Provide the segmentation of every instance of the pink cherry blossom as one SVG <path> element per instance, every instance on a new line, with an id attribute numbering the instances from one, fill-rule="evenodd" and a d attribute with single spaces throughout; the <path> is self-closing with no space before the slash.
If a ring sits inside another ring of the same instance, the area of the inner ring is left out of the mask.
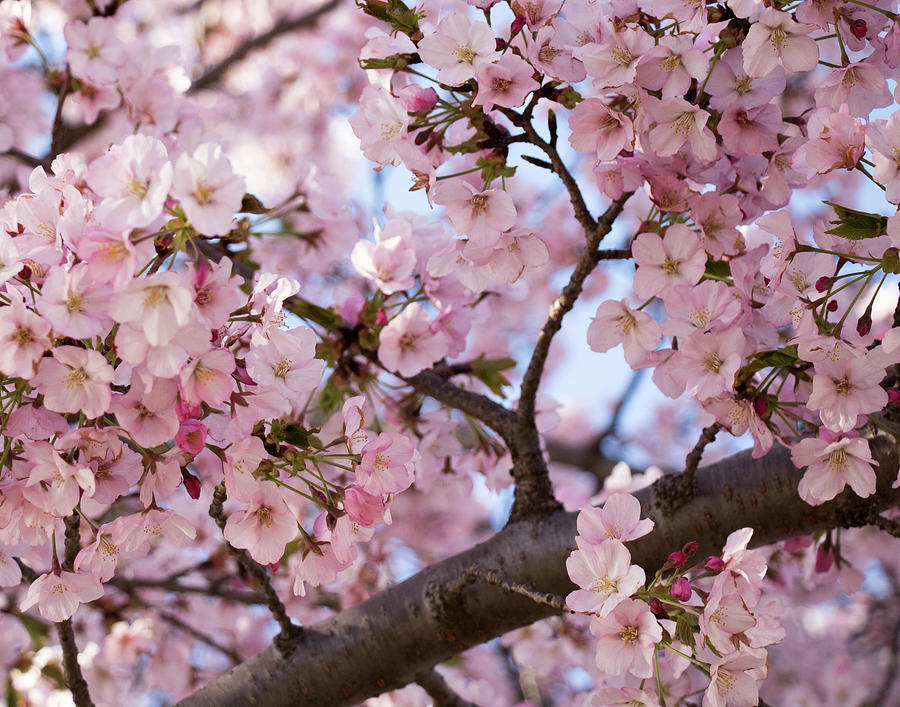
<path id="1" fill-rule="evenodd" d="M 404 435 L 393 433 L 382 433 L 364 445 L 360 451 L 360 462 L 356 469 L 357 480 L 361 489 L 375 496 L 398 493 L 409 487 L 414 479 L 415 464 L 418 456 L 415 449 Z"/>
<path id="2" fill-rule="evenodd" d="M 36 605 L 43 617 L 50 621 L 57 622 L 63 621 L 71 617 L 80 604 L 95 600 L 103 596 L 103 589 L 98 579 L 90 574 L 81 574 L 63 571 L 55 571 L 40 576 L 31 583 L 25 596 L 19 604 L 19 611 L 25 611 Z"/>
<path id="3" fill-rule="evenodd" d="M 588 329 L 587 340 L 592 350 L 600 352 L 606 351 L 622 343 L 627 363 L 635 368 L 641 365 L 647 358 L 647 354 L 656 348 L 661 339 L 660 327 L 652 317 L 644 312 L 631 309 L 626 301 L 607 300 L 599 305 Z"/>
<path id="4" fill-rule="evenodd" d="M 798 491 L 803 499 L 811 505 L 818 505 L 835 497 L 849 485 L 858 496 L 865 497 L 870 496 L 875 490 L 876 478 L 873 466 L 878 464 L 873 459 L 867 442 L 864 438 L 839 437 L 833 440 L 828 436 L 802 439 L 791 448 L 791 459 L 798 468 L 807 467 L 804 475 L 800 482 Z"/>
<path id="5" fill-rule="evenodd" d="M 447 353 L 447 339 L 443 332 L 433 330 L 425 309 L 417 303 L 408 306 L 381 331 L 378 355 L 385 368 L 402 376 L 412 376 L 439 360 Z"/>
<path id="6" fill-rule="evenodd" d="M 296 518 L 286 504 L 280 492 L 273 482 L 261 482 L 249 501 L 249 508 L 231 514 L 223 530 L 224 536 L 232 546 L 247 549 L 253 559 L 262 564 L 269 564 L 281 559 L 286 544 L 295 538 L 298 532 Z"/>
<path id="7" fill-rule="evenodd" d="M 596 616 L 591 619 L 590 631 L 598 639 L 596 658 L 597 665 L 601 673 L 616 676 L 628 673 L 640 678 L 650 678 L 654 673 L 652 659 L 657 644 L 662 638 L 662 629 L 645 601 L 634 599 L 626 599 L 616 605 L 614 609 L 604 617 Z"/>
<path id="8" fill-rule="evenodd" d="M 231 230 L 234 213 L 239 210 L 245 190 L 245 183 L 243 178 L 234 174 L 230 162 L 224 155 L 220 146 L 214 143 L 208 142 L 198 146 L 191 155 L 182 154 L 175 165 L 171 189 L 172 196 L 179 200 L 190 222 L 200 233 L 210 236 L 222 235 Z"/>
<path id="9" fill-rule="evenodd" d="M 440 22 L 436 33 L 427 35 L 418 43 L 418 52 L 424 62 L 438 69 L 438 79 L 443 83 L 450 85 L 459 85 L 474 77 L 476 70 L 497 60 L 496 44 L 493 31 L 486 23 L 479 21 L 470 22 L 462 13 L 452 12 Z"/>
<path id="10" fill-rule="evenodd" d="M 638 565 L 631 565 L 631 555 L 619 540 L 609 539 L 598 545 L 584 543 L 568 557 L 566 565 L 569 576 L 581 588 L 569 594 L 566 600 L 567 606 L 574 611 L 594 613 L 601 617 L 606 616 L 619 604 L 627 599 L 645 582 L 645 573 Z"/>
<path id="11" fill-rule="evenodd" d="M 37 373 L 31 380 L 31 385 L 44 395 L 44 403 L 47 408 L 56 412 L 69 413 L 83 412 L 88 419 L 99 417 L 108 410 L 111 400 L 110 384 L 114 379 L 114 371 L 100 352 L 73 346 L 61 346 L 54 349 L 52 358 L 42 358 Z"/>

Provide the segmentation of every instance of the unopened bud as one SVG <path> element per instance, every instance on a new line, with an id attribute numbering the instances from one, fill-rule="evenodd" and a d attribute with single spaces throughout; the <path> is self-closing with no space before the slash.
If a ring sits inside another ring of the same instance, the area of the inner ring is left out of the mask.
<path id="1" fill-rule="evenodd" d="M 676 551 L 671 553 L 668 557 L 666 564 L 671 567 L 676 568 L 680 568 L 686 563 L 687 557 L 685 553 L 680 551 Z"/>
<path id="2" fill-rule="evenodd" d="M 376 326 L 384 326 L 388 324 L 388 320 L 384 308 L 379 308 L 377 312 L 375 323 Z"/>
<path id="3" fill-rule="evenodd" d="M 680 601 L 688 601 L 692 594 L 692 589 L 689 581 L 683 577 L 679 577 L 674 581 L 669 590 L 670 595 L 674 598 Z"/>
<path id="4" fill-rule="evenodd" d="M 895 403 L 900 402 L 900 391 L 896 388 L 890 388 L 886 391 L 890 403 Z"/>
<path id="5" fill-rule="evenodd" d="M 767 399 L 765 395 L 761 395 L 753 400 L 753 406 L 754 410 L 758 416 L 763 417 L 768 410 L 768 404 Z"/>
<path id="6" fill-rule="evenodd" d="M 817 549 L 814 571 L 820 573 L 825 573 L 831 568 L 834 558 L 830 548 L 826 548 L 825 543 Z"/>
<path id="7" fill-rule="evenodd" d="M 201 491 L 201 484 L 198 478 L 189 472 L 186 468 L 182 468 L 183 481 L 185 489 L 193 500 L 199 499 Z"/>
<path id="8" fill-rule="evenodd" d="M 835 312 L 838 308 L 838 304 L 836 300 L 832 300 L 827 303 L 826 308 L 829 312 Z"/>
<path id="9" fill-rule="evenodd" d="M 527 21 L 525 15 L 521 14 L 517 14 L 510 27 L 510 37 L 513 37 L 521 31 L 525 26 Z"/>
<path id="10" fill-rule="evenodd" d="M 832 278 L 826 276 L 822 276 L 816 280 L 815 285 L 815 289 L 820 293 L 827 291 L 830 287 L 832 283 Z"/>
<path id="11" fill-rule="evenodd" d="M 852 34 L 858 39 L 863 39 L 866 35 L 868 30 L 866 21 L 861 19 L 853 19 L 848 22 Z"/>
<path id="12" fill-rule="evenodd" d="M 268 564 L 269 569 L 273 572 L 275 572 L 279 569 L 281 564 L 280 560 Z"/>
<path id="13" fill-rule="evenodd" d="M 857 333 L 861 336 L 866 336 L 870 332 L 872 325 L 872 319 L 870 311 L 868 309 L 859 319 L 856 326 Z"/>
<path id="14" fill-rule="evenodd" d="M 648 604 L 652 613 L 658 616 L 666 616 L 666 611 L 664 606 L 656 597 L 650 597 L 648 600 Z"/>
<path id="15" fill-rule="evenodd" d="M 31 267 L 27 265 L 23 265 L 18 274 L 18 277 L 22 280 L 29 280 L 32 275 L 32 271 Z"/>
<path id="16" fill-rule="evenodd" d="M 709 570 L 715 572 L 720 572 L 725 569 L 725 564 L 721 557 L 717 556 L 710 556 L 705 559 L 704 567 Z"/>

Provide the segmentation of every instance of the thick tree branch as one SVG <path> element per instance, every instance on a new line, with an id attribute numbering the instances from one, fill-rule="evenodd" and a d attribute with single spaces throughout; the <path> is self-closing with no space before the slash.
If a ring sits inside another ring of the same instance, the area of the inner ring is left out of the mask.
<path id="1" fill-rule="evenodd" d="M 424 671 L 462 651 L 554 613 L 551 608 L 483 582 L 473 582 L 457 593 L 450 591 L 473 567 L 496 568 L 511 582 L 527 585 L 539 592 L 565 595 L 574 588 L 566 574 L 565 561 L 574 544 L 576 514 L 559 512 L 547 517 L 538 517 L 511 524 L 488 541 L 427 568 L 410 579 L 305 630 L 296 652 L 285 658 L 272 646 L 182 701 L 182 707 L 256 705 L 270 707 L 299 704 L 353 705 L 368 697 L 408 684 Z M 877 492 L 865 500 L 848 491 L 833 501 L 814 508 L 807 505 L 797 496 L 797 485 L 803 473 L 792 465 L 788 451 L 779 447 L 763 458 L 754 460 L 748 450 L 697 471 L 694 496 L 671 517 L 661 512 L 667 501 L 657 484 L 638 493 L 644 509 L 657 523 L 655 532 L 630 544 L 633 559 L 651 573 L 663 564 L 671 551 L 694 539 L 701 543 L 700 556 L 720 551 L 729 532 L 748 526 L 754 529 L 753 544 L 761 545 L 827 528 L 866 524 L 872 513 L 891 507 L 900 502 L 900 490 L 890 488 L 898 469 L 898 449 L 893 440 L 881 435 L 871 442 L 874 457 L 879 463 Z"/>

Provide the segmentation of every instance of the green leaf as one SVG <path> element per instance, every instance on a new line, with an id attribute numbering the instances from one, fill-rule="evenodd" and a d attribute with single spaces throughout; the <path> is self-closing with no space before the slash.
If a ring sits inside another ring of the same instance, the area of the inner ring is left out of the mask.
<path id="1" fill-rule="evenodd" d="M 834 209 L 838 219 L 830 222 L 836 227 L 825 231 L 825 233 L 852 240 L 858 240 L 877 237 L 885 234 L 888 220 L 886 216 L 856 210 L 828 201 L 824 201 Z"/>
<path id="2" fill-rule="evenodd" d="M 329 331 L 333 331 L 338 325 L 340 320 L 339 316 L 335 310 L 321 307 L 301 298 L 293 297 L 284 302 L 284 306 L 292 313 L 302 318 L 313 322 L 323 327 Z"/>
<path id="3" fill-rule="evenodd" d="M 27 632 L 32 643 L 32 647 L 36 651 L 44 646 L 49 630 L 47 626 L 40 621 L 27 614 L 18 614 L 17 617 Z"/>
<path id="4" fill-rule="evenodd" d="M 676 619 L 675 639 L 686 645 L 694 649 L 695 643 L 694 634 L 699 631 L 698 617 L 692 613 L 688 612 L 682 612 Z"/>
<path id="5" fill-rule="evenodd" d="M 503 386 L 511 385 L 509 381 L 501 372 L 516 367 L 516 362 L 513 358 L 490 359 L 486 359 L 482 353 L 476 360 L 472 362 L 472 374 L 487 385 L 490 390 L 498 396 L 506 397 L 502 390 Z"/>
<path id="6" fill-rule="evenodd" d="M 737 376 L 738 381 L 743 381 L 748 379 L 755 373 L 765 368 L 788 368 L 793 366 L 800 361 L 796 345 L 791 345 L 780 349 L 762 352 L 755 355 L 750 362 L 740 369 Z"/>
<path id="7" fill-rule="evenodd" d="M 720 280 L 724 280 L 732 276 L 730 265 L 727 261 L 720 261 L 708 260 L 706 265 L 705 274 L 709 279 Z"/>

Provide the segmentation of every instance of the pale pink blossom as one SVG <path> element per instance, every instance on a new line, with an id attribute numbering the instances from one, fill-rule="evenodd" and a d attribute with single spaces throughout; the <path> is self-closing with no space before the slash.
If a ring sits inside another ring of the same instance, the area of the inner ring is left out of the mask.
<path id="1" fill-rule="evenodd" d="M 649 315 L 642 311 L 632 309 L 626 300 L 606 300 L 599 305 L 587 331 L 587 343 L 593 351 L 604 352 L 622 343 L 626 361 L 634 368 L 641 366 L 647 358 L 647 354 L 658 346 L 661 339 L 660 325 Z"/>
<path id="2" fill-rule="evenodd" d="M 442 183 L 435 194 L 434 202 L 446 206 L 446 213 L 458 233 L 467 235 L 480 247 L 493 246 L 499 240 L 501 233 L 513 227 L 516 222 L 517 214 L 512 199 L 506 191 L 494 188 L 481 191 L 464 179 L 453 179 Z"/>
<path id="3" fill-rule="evenodd" d="M 662 629 L 651 611 L 647 603 L 638 599 L 626 599 L 616 605 L 614 609 L 604 617 L 596 616 L 591 618 L 590 631 L 597 639 L 596 665 L 603 675 L 618 676 L 628 673 L 640 678 L 650 678 L 654 673 L 653 656 L 657 643 L 662 640 Z"/>
<path id="4" fill-rule="evenodd" d="M 688 154 L 703 162 L 711 162 L 716 158 L 717 150 L 715 139 L 711 131 L 705 126 L 709 118 L 709 113 L 679 97 L 671 97 L 659 101 L 648 99 L 646 108 L 657 124 L 649 131 L 649 146 L 660 157 L 672 156 L 687 145 Z"/>
<path id="5" fill-rule="evenodd" d="M 99 84 L 110 84 L 116 81 L 120 67 L 126 61 L 127 51 L 126 46 L 117 36 L 115 31 L 116 23 L 114 19 L 103 17 L 92 17 L 87 23 L 75 21 L 67 24 L 64 29 L 64 35 L 68 46 L 66 57 L 73 75 L 80 79 Z"/>
<path id="6" fill-rule="evenodd" d="M 699 282 L 705 270 L 707 257 L 698 237 L 690 228 L 683 224 L 674 224 L 667 229 L 664 238 L 655 233 L 641 233 L 635 239 L 632 245 L 632 253 L 637 269 L 634 279 L 635 294 L 643 298 L 649 298 L 677 285 L 694 285 Z"/>
<path id="7" fill-rule="evenodd" d="M 36 605 L 44 618 L 53 622 L 60 622 L 70 618 L 81 604 L 99 599 L 103 594 L 103 589 L 98 579 L 90 574 L 81 574 L 57 570 L 40 576 L 31 583 L 25 596 L 19 605 L 19 610 L 24 612 Z"/>
<path id="8" fill-rule="evenodd" d="M 744 69 L 750 77 L 762 77 L 780 65 L 787 71 L 793 73 L 813 70 L 816 66 L 819 56 L 817 43 L 807 35 L 813 30 L 813 26 L 796 22 L 791 14 L 766 7 L 762 10 L 758 22 L 752 24 L 748 33 L 742 44 Z"/>
<path id="9" fill-rule="evenodd" d="M 56 333 L 78 339 L 88 339 L 107 331 L 112 322 L 108 313 L 109 301 L 113 291 L 103 283 L 93 284 L 89 266 L 80 262 L 67 271 L 60 267 L 51 268 L 44 282 L 38 302 L 39 311 L 51 324 Z"/>
<path id="10" fill-rule="evenodd" d="M 113 145 L 106 154 L 93 161 L 88 168 L 87 181 L 91 189 L 103 199 L 94 212 L 99 221 L 109 228 L 122 229 L 147 226 L 159 217 L 172 180 L 173 168 L 163 143 L 149 136 L 139 134 L 127 136 L 121 144 Z"/>
<path id="11" fill-rule="evenodd" d="M 277 486 L 270 482 L 260 482 L 251 498 L 247 509 L 235 512 L 230 515 L 223 530 L 224 537 L 233 547 L 247 549 L 252 558 L 261 564 L 267 564 L 279 561 L 284 553 L 285 545 L 298 535 L 297 520 L 285 502 Z"/>
<path id="12" fill-rule="evenodd" d="M 446 16 L 438 25 L 437 32 L 426 36 L 418 43 L 418 52 L 423 62 L 438 69 L 438 79 L 443 83 L 454 86 L 459 85 L 474 77 L 477 69 L 498 59 L 499 55 L 496 51 L 496 43 L 493 31 L 485 22 L 468 20 L 462 13 L 453 12 Z"/>
<path id="13" fill-rule="evenodd" d="M 375 234 L 375 243 L 365 240 L 358 240 L 351 253 L 350 259 L 352 264 L 361 275 L 374 283 L 384 294 L 389 295 L 412 287 L 415 281 L 414 272 L 416 261 L 416 254 L 409 241 L 401 235 L 387 236 L 376 223 Z"/>
<path id="14" fill-rule="evenodd" d="M 624 542 L 634 540 L 650 533 L 654 526 L 654 521 L 648 518 L 641 519 L 641 511 L 640 502 L 630 494 L 619 492 L 611 495 L 600 508 L 588 507 L 581 509 L 577 519 L 577 530 L 584 542 L 593 545 L 598 545 L 610 538 Z"/>
<path id="15" fill-rule="evenodd" d="M 443 332 L 433 330 L 427 312 L 420 304 L 416 303 L 408 306 L 381 331 L 379 340 L 378 357 L 387 370 L 397 373 L 401 376 L 412 376 L 428 367 L 446 355 L 448 346 L 446 336 Z"/>
<path id="16" fill-rule="evenodd" d="M 581 588 L 569 594 L 566 599 L 567 606 L 574 611 L 606 616 L 620 603 L 627 599 L 645 582 L 645 573 L 638 565 L 632 565 L 630 553 L 619 540 L 609 539 L 598 545 L 583 543 L 578 550 L 572 552 L 566 562 L 568 576 Z"/>
<path id="17" fill-rule="evenodd" d="M 43 354 L 50 346 L 49 334 L 51 327 L 48 321 L 26 308 L 20 296 L 12 295 L 9 307 L 0 307 L 0 371 L 7 376 L 29 379 L 33 376 L 37 364 Z"/>
<path id="18" fill-rule="evenodd" d="M 288 400 L 293 400 L 315 389 L 320 384 L 325 362 L 315 358 L 316 337 L 314 332 L 308 327 L 301 325 L 288 331 L 273 328 L 269 333 L 269 340 L 265 345 L 253 347 L 246 357 L 247 371 L 258 385 L 273 387 Z"/>
<path id="19" fill-rule="evenodd" d="M 767 670 L 767 658 L 765 649 L 744 648 L 713 660 L 710 666 L 710 684 L 704 694 L 703 707 L 756 707 L 759 698 L 758 681 L 765 677 Z"/>
<path id="20" fill-rule="evenodd" d="M 188 288 L 182 276 L 172 271 L 156 273 L 134 280 L 128 290 L 119 293 L 113 299 L 110 313 L 114 320 L 121 323 L 133 323 L 134 327 L 142 332 L 151 346 L 167 345 L 176 336 L 178 329 L 188 323 L 191 315 L 194 296 L 192 290 Z"/>
<path id="21" fill-rule="evenodd" d="M 595 84 L 598 88 L 623 86 L 634 81 L 637 69 L 637 63 L 654 45 L 654 39 L 642 29 L 635 27 L 627 27 L 618 32 L 610 20 L 604 18 L 603 31 L 603 39 L 601 43 L 589 43 L 575 50 L 574 56 L 582 60 L 588 75 L 595 78 Z"/>
<path id="22" fill-rule="evenodd" d="M 243 178 L 233 173 L 230 161 L 224 155 L 220 146 L 214 143 L 208 142 L 198 146 L 191 155 L 182 154 L 176 163 L 172 179 L 171 195 L 179 200 L 189 222 L 199 233 L 210 236 L 223 235 L 231 230 L 234 214 L 240 209 L 245 189 L 245 182 Z"/>
<path id="23" fill-rule="evenodd" d="M 875 491 L 876 477 L 873 466 L 878 464 L 872 457 L 868 442 L 864 438 L 839 437 L 832 439 L 832 434 L 821 437 L 802 439 L 791 448 L 791 459 L 798 468 L 807 467 L 798 489 L 801 498 L 811 505 L 818 505 L 835 497 L 848 485 L 861 497 L 868 497 Z"/>
<path id="24" fill-rule="evenodd" d="M 358 484 L 362 490 L 374 495 L 397 494 L 410 486 L 414 479 L 415 466 L 418 456 L 415 449 L 406 436 L 394 433 L 381 433 L 374 439 L 365 444 L 360 451 L 360 461 L 355 470 Z"/>
<path id="25" fill-rule="evenodd" d="M 587 98 L 576 106 L 570 115 L 569 124 L 572 131 L 569 140 L 573 148 L 581 152 L 595 152 L 597 160 L 601 162 L 611 161 L 624 149 L 633 150 L 634 142 L 634 129 L 631 119 L 623 113 L 611 110 L 598 98 Z"/>
<path id="26" fill-rule="evenodd" d="M 44 395 L 44 404 L 50 410 L 63 413 L 73 413 L 82 412 L 89 419 L 101 416 L 108 410 L 111 399 L 110 385 L 115 377 L 115 372 L 100 352 L 73 346 L 61 346 L 54 349 L 52 358 L 42 358 L 37 373 L 31 380 L 31 384 L 36 390 Z"/>
<path id="27" fill-rule="evenodd" d="M 512 52 L 507 52 L 496 62 L 484 64 L 475 71 L 479 87 L 473 105 L 481 106 L 485 112 L 489 112 L 495 106 L 514 108 L 521 106 L 528 94 L 541 86 L 533 79 L 534 69 L 524 60 Z"/>
<path id="28" fill-rule="evenodd" d="M 846 432 L 856 427 L 859 415 L 880 411 L 888 402 L 887 394 L 880 384 L 885 370 L 869 357 L 850 353 L 834 361 L 827 359 L 815 363 L 812 390 L 807 405 L 812 410 L 818 410 L 823 423 L 828 429 L 837 432 Z"/>
<path id="29" fill-rule="evenodd" d="M 189 404 L 198 404 L 204 402 L 213 407 L 218 406 L 230 397 L 234 386 L 234 382 L 231 375 L 235 368 L 234 356 L 226 349 L 213 349 L 194 359 L 180 371 L 180 389 L 182 400 Z"/>

